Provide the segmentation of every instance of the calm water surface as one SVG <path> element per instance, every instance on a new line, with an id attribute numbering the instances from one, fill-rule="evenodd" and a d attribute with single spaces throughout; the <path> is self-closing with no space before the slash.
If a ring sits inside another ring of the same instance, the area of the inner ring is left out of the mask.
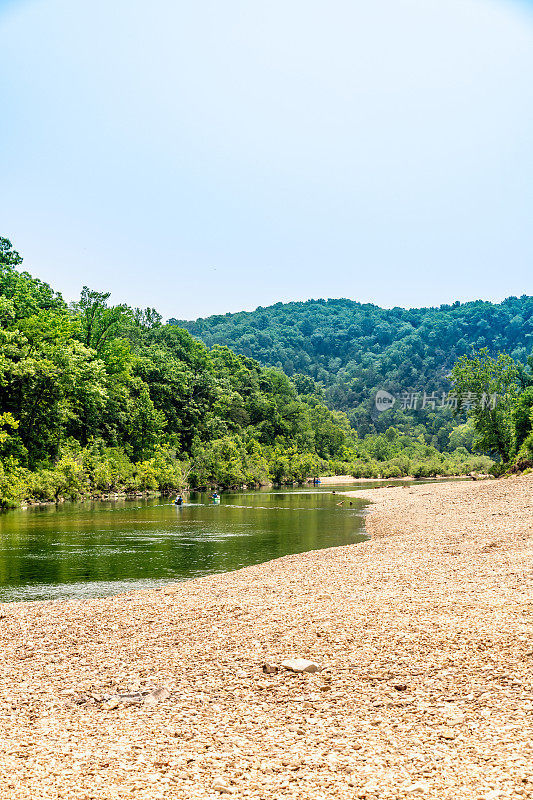
<path id="1" fill-rule="evenodd" d="M 134 588 L 147 588 L 165 583 L 238 568 L 294 553 L 358 542 L 365 538 L 363 516 L 364 501 L 339 497 L 328 488 L 231 493 L 223 493 L 220 505 L 213 505 L 207 494 L 193 493 L 183 507 L 175 507 L 169 499 L 125 500 L 37 507 L 9 512 L 0 516 L 0 601 L 93 597 L 114 594 Z"/>

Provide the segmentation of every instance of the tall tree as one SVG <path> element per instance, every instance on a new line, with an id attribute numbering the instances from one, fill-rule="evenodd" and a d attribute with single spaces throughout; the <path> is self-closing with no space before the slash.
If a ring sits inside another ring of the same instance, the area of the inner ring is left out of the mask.
<path id="1" fill-rule="evenodd" d="M 462 356 L 455 363 L 452 370 L 452 378 L 459 409 L 466 406 L 473 420 L 478 436 L 477 447 L 485 451 L 497 454 L 504 463 L 509 461 L 512 449 L 512 413 L 519 393 L 518 372 L 517 365 L 508 354 L 501 353 L 495 358 L 491 357 L 487 349 L 483 348 L 472 356 Z"/>
<path id="2" fill-rule="evenodd" d="M 85 345 L 95 350 L 98 355 L 102 354 L 106 346 L 112 338 L 119 334 L 121 323 L 133 316 L 131 311 L 126 305 L 109 306 L 108 301 L 110 297 L 110 292 L 99 292 L 84 286 L 81 294 L 80 301 L 73 306 L 81 323 L 80 339 Z"/>
<path id="3" fill-rule="evenodd" d="M 9 239 L 0 236 L 0 265 L 5 266 L 15 267 L 21 264 L 23 260 L 19 253 L 13 249 L 13 247 Z"/>

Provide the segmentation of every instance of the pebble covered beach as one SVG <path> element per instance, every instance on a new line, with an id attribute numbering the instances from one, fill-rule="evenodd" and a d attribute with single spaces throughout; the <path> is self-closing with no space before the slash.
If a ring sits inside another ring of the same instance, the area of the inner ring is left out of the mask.
<path id="1" fill-rule="evenodd" d="M 315 800 L 324 798 L 478 800 L 533 797 L 533 475 L 507 480 L 432 484 L 356 491 L 371 502 L 366 520 L 370 539 L 363 543 L 287 557 L 245 569 L 165 587 L 161 591 L 135 592 L 106 599 L 7 604 L 0 606 L 0 783 L 3 798 L 147 799 L 220 797 Z M 317 672 L 295 672 L 282 666 L 284 659 L 303 658 L 318 666 Z"/>

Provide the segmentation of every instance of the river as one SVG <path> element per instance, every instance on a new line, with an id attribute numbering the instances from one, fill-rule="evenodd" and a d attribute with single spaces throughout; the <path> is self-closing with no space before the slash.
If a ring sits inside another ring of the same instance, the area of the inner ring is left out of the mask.
<path id="1" fill-rule="evenodd" d="M 0 516 L 0 602 L 96 597 L 137 589 L 149 588 L 212 573 L 229 571 L 289 554 L 358 542 L 364 539 L 364 501 L 345 498 L 331 492 L 336 487 L 328 487 L 224 493 L 219 504 L 214 505 L 207 494 L 192 493 L 182 507 L 176 507 L 169 498 L 125 500 L 40 506 L 8 512 Z M 356 488 L 345 485 L 336 489 Z M 364 489 L 374 485 L 366 482 Z"/>

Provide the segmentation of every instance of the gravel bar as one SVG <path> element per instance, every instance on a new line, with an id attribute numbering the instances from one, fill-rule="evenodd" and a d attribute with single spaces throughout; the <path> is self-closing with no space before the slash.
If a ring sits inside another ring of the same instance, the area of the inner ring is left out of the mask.
<path id="1" fill-rule="evenodd" d="M 0 604 L 0 783 L 2 799 L 208 798 L 222 797 L 313 800 L 335 798 L 390 799 L 407 797 L 486 800 L 533 797 L 533 608 L 532 583 L 533 475 L 509 480 L 405 486 L 358 491 L 353 495 L 373 502 L 366 520 L 371 539 L 364 543 L 281 558 L 264 564 L 148 591 L 95 600 Z M 280 667 L 282 661 L 296 658 L 318 665 L 319 671 L 300 672 Z"/>

